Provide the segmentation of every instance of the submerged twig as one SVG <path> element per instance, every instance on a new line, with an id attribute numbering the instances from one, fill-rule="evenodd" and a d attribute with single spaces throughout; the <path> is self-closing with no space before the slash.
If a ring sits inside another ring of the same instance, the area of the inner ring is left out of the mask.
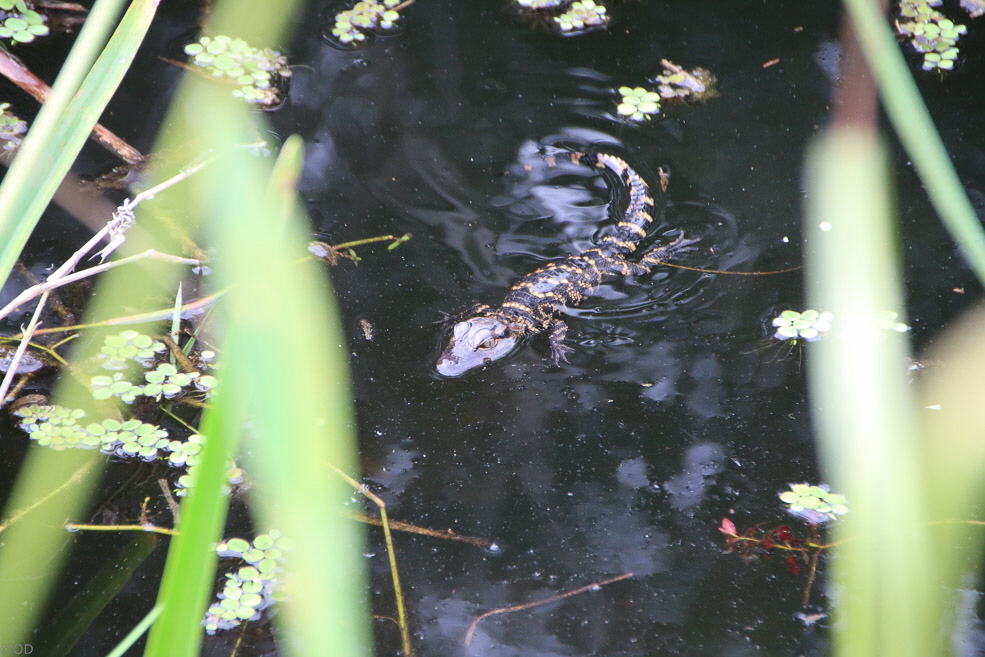
<path id="1" fill-rule="evenodd" d="M 494 541 L 485 538 L 456 534 L 449 530 L 443 531 L 422 527 L 405 522 L 394 520 L 389 521 L 391 529 L 408 533 L 412 533 L 445 540 L 458 541 L 486 549 L 496 549 L 497 545 Z M 350 513 L 349 516 L 358 521 L 377 526 L 382 526 L 383 522 L 382 518 L 363 513 Z"/>
<path id="2" fill-rule="evenodd" d="M 476 627 L 480 621 L 489 616 L 528 609 L 555 602 L 576 595 L 590 591 L 597 590 L 603 586 L 633 577 L 632 571 L 612 578 L 590 584 L 541 600 L 517 605 L 498 608 L 482 614 L 473 621 L 469 628 L 464 641 L 465 645 L 469 645 Z"/>
<path id="3" fill-rule="evenodd" d="M 403 653 L 405 657 L 413 657 L 413 651 L 399 576 L 390 528 L 390 523 L 387 517 L 385 502 L 369 490 L 365 485 L 360 483 L 332 464 L 335 472 L 361 494 L 370 500 L 379 508 L 384 536 L 388 554 L 396 601 Z"/>
<path id="4" fill-rule="evenodd" d="M 44 103 L 51 91 L 51 87 L 31 72 L 20 60 L 4 49 L 0 47 L 0 73 L 40 103 Z M 143 155 L 135 148 L 107 128 L 97 123 L 93 130 L 93 134 L 100 143 L 127 163 L 132 165 L 142 163 Z"/>

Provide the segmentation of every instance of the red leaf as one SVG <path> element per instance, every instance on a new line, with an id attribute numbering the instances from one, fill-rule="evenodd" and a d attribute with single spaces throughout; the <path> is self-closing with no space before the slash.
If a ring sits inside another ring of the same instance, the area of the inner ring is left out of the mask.
<path id="1" fill-rule="evenodd" d="M 793 555 L 786 557 L 786 563 L 788 567 L 793 575 L 799 575 L 800 569 L 799 564 L 796 559 Z"/>
<path id="2" fill-rule="evenodd" d="M 735 525 L 731 520 L 727 518 L 723 518 L 721 526 L 719 527 L 719 531 L 729 536 L 737 536 L 737 529 Z"/>
<path id="3" fill-rule="evenodd" d="M 770 550 L 775 547 L 775 543 L 771 539 L 764 537 L 760 542 L 760 547 L 765 550 Z"/>
<path id="4" fill-rule="evenodd" d="M 780 525 L 774 532 L 778 540 L 788 544 L 793 536 L 789 527 L 785 525 Z"/>

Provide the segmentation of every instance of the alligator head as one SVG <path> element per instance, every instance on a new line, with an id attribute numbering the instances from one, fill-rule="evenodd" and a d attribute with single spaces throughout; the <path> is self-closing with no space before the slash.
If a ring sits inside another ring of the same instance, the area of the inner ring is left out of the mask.
<path id="1" fill-rule="evenodd" d="M 443 376 L 454 377 L 460 376 L 469 370 L 495 361 L 509 354 L 517 345 L 522 334 L 522 329 L 520 325 L 492 317 L 477 316 L 455 324 L 450 341 L 439 357 L 436 370 Z"/>

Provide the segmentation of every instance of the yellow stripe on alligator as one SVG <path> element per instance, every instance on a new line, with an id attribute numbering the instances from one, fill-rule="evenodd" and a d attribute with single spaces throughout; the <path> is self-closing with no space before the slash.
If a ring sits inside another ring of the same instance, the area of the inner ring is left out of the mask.
<path id="1" fill-rule="evenodd" d="M 629 229 L 634 232 L 638 234 L 641 238 L 646 236 L 646 231 L 640 226 L 634 223 L 625 221 L 622 221 L 617 224 L 617 228 L 621 228 Z M 641 215 L 645 215 L 648 217 L 650 216 L 645 213 L 640 213 Z"/>

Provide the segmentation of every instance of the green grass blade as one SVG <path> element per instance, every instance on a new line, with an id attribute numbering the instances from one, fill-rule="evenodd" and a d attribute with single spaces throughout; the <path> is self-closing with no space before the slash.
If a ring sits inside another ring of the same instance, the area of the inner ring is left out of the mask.
<path id="1" fill-rule="evenodd" d="M 110 39 L 103 55 L 93 63 L 123 4 L 114 0 L 100 0 L 90 15 L 50 95 L 0 187 L 0 278 L 5 279 L 30 233 L 127 68 L 141 42 L 157 5 L 155 1 L 139 0 L 130 7 Z M 11 611 L 0 619 L 0 639 L 6 644 L 18 643 L 30 630 L 51 582 L 58 574 L 67 547 L 72 544 L 61 525 L 85 507 L 89 487 L 101 470 L 91 464 L 101 456 L 85 453 L 60 453 L 34 448 L 23 467 L 5 513 L 7 517 L 50 496 L 45 503 L 12 525 L 4 534 L 5 545 L 0 554 L 0 581 L 5 581 L 5 608 Z M 80 486 L 51 494 L 83 467 L 87 473 L 73 480 Z"/>
<path id="2" fill-rule="evenodd" d="M 930 541 L 927 489 L 921 462 L 920 435 L 913 394 L 906 380 L 907 343 L 903 335 L 891 329 L 890 311 L 905 316 L 886 156 L 882 144 L 871 131 L 849 128 L 833 129 L 822 135 L 809 153 L 804 241 L 809 245 L 806 261 L 809 306 L 833 313 L 832 330 L 809 350 L 808 381 L 823 468 L 833 489 L 847 496 L 850 512 L 834 526 L 834 541 L 843 541 L 831 562 L 833 586 L 839 592 L 834 614 L 836 655 L 885 655 L 923 657 L 936 653 L 943 602 L 940 567 Z"/>
<path id="3" fill-rule="evenodd" d="M 867 61 L 874 74 L 885 110 L 945 226 L 966 255 L 980 282 L 985 283 L 985 232 L 966 194 L 908 68 L 907 64 L 878 2 L 871 0 L 844 0 L 844 4 L 850 15 Z"/>
<path id="4" fill-rule="evenodd" d="M 159 0 L 134 0 L 107 44 L 106 39 L 124 3 L 120 0 L 99 0 L 94 6 L 69 56 L 0 187 L 0 281 L 5 281 L 22 249 L 61 181 L 70 168 L 106 105 L 118 87 L 145 35 Z M 96 59 L 105 42 L 106 47 Z"/>

